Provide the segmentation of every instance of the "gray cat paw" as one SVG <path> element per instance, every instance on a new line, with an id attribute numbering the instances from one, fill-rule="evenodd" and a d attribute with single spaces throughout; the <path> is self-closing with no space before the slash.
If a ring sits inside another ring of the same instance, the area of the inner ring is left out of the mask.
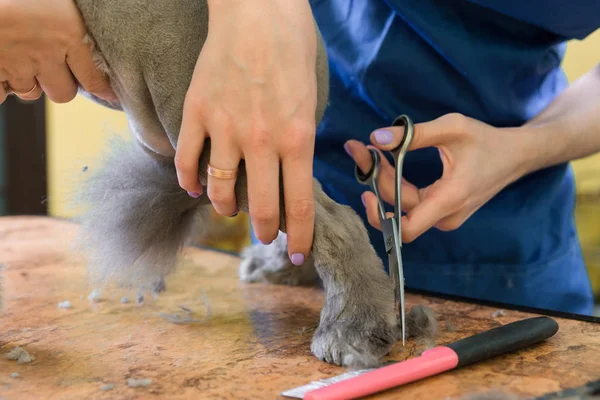
<path id="1" fill-rule="evenodd" d="M 238 272 L 241 281 L 248 283 L 261 283 L 280 284 L 294 286 L 312 285 L 316 282 L 318 276 L 313 261 L 311 257 L 307 258 L 304 264 L 300 266 L 293 265 L 289 259 L 286 248 L 284 235 L 281 234 L 271 245 L 264 245 L 260 244 L 249 247 L 242 254 L 242 260 Z"/>
<path id="2" fill-rule="evenodd" d="M 322 361 L 344 367 L 359 368 L 371 368 L 380 366 L 382 358 L 388 354 L 397 340 L 398 331 L 396 324 L 388 322 L 382 319 L 377 320 L 373 317 L 368 317 L 372 321 L 364 321 L 356 320 L 352 322 L 340 320 L 332 323 L 322 323 L 316 331 L 311 344 L 311 350 L 316 357 Z"/>

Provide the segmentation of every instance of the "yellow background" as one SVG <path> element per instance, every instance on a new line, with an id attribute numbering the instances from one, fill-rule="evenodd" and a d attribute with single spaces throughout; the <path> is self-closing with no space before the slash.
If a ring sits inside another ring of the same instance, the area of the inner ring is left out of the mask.
<path id="1" fill-rule="evenodd" d="M 72 217 L 77 211 L 69 206 L 69 197 L 71 192 L 77 189 L 76 181 L 82 176 L 82 167 L 86 165 L 92 168 L 109 133 L 128 136 L 125 116 L 121 113 L 101 107 L 84 98 L 79 97 L 70 103 L 59 105 L 48 102 L 47 124 L 48 132 L 48 152 L 49 212 L 53 215 L 63 217 Z M 593 197 L 600 192 L 600 154 L 573 162 L 577 183 L 578 201 L 576 217 L 588 268 L 597 293 L 600 292 L 600 228 L 600 196 Z M 600 29 L 583 41 L 574 41 L 569 44 L 563 66 L 571 82 L 579 77 L 598 63 L 600 56 Z M 233 250 L 229 244 L 221 242 L 213 245 Z M 245 217 L 241 216 L 234 224 L 246 224 Z M 233 220 L 229 219 L 223 222 L 233 224 Z"/>

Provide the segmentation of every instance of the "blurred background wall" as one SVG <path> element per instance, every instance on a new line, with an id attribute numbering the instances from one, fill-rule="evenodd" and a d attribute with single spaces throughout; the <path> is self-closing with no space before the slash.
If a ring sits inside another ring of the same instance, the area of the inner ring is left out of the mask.
<path id="1" fill-rule="evenodd" d="M 103 108 L 86 99 L 79 97 L 70 103 L 58 105 L 47 101 L 45 118 L 47 131 L 46 139 L 47 195 L 48 213 L 53 216 L 70 218 L 78 212 L 69 203 L 69 194 L 78 189 L 77 182 L 84 174 L 84 169 L 90 170 L 94 168 L 103 149 L 107 136 L 113 134 L 128 137 L 126 120 L 124 114 Z M 600 154 L 573 163 L 577 181 L 578 202 L 576 216 L 586 259 L 596 292 L 600 294 Z M 570 82 L 576 79 L 600 62 L 600 30 L 583 41 L 574 41 L 569 44 L 564 66 Z M 222 223 L 210 238 L 198 238 L 200 243 L 225 250 L 237 252 L 249 243 L 247 217 L 241 214 L 236 218 L 220 218 L 215 213 L 214 218 Z M 5 208 L 6 201 L 2 191 L 6 166 L 0 162 L 0 216 Z M 3 142 L 2 125 L 0 124 L 0 150 Z M 1 114 L 4 107 L 0 107 Z"/>

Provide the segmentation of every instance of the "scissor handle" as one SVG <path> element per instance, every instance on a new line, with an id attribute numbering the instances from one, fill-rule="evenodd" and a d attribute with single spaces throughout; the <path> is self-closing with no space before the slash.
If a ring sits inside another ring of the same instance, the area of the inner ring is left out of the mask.
<path id="1" fill-rule="evenodd" d="M 372 165 L 370 169 L 367 173 L 363 173 L 358 166 L 355 166 L 355 176 L 358 182 L 364 185 L 369 186 L 374 193 L 377 199 L 379 207 L 380 217 L 382 221 L 386 219 L 386 210 L 380 195 L 377 183 L 379 174 L 381 161 L 380 156 L 378 152 L 372 149 L 368 149 L 370 153 L 372 160 Z"/>
<path id="2" fill-rule="evenodd" d="M 372 159 L 372 163 L 371 167 L 367 173 L 363 173 L 361 169 L 357 166 L 355 166 L 355 176 L 359 183 L 366 185 L 371 185 L 371 181 L 376 180 L 378 176 L 380 164 L 380 157 L 378 152 L 372 149 L 368 149 L 370 153 Z"/>
<path id="3" fill-rule="evenodd" d="M 395 200 L 394 209 L 398 224 L 398 229 L 401 236 L 402 228 L 401 212 L 402 182 L 403 168 L 404 158 L 412 142 L 414 133 L 414 126 L 411 118 L 406 115 L 401 115 L 395 119 L 392 125 L 395 126 L 404 126 L 404 133 L 400 144 L 391 151 L 393 155 L 395 164 Z"/>
<path id="4" fill-rule="evenodd" d="M 400 115 L 393 121 L 392 126 L 405 126 L 403 137 L 399 145 L 390 151 L 390 152 L 396 156 L 400 155 L 404 156 L 408 150 L 408 148 L 412 142 L 414 134 L 414 125 L 412 119 L 406 115 Z"/>

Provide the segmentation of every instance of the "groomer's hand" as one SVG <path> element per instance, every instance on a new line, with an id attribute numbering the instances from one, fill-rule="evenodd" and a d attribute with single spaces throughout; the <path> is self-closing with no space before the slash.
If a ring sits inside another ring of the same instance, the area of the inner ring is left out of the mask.
<path id="1" fill-rule="evenodd" d="M 523 140 L 518 128 L 496 128 L 476 120 L 457 114 L 448 114 L 430 122 L 416 124 L 412 144 L 408 150 L 414 150 L 427 147 L 437 147 L 444 167 L 442 177 L 431 185 L 420 189 L 403 179 L 402 192 L 402 211 L 408 214 L 402 217 L 402 242 L 411 242 L 432 227 L 445 231 L 457 229 L 477 210 L 505 187 L 519 178 L 527 171 L 523 162 L 529 158 L 523 153 L 526 146 L 519 143 Z M 402 139 L 404 127 L 390 127 L 375 131 L 371 135 L 372 148 L 385 151 L 395 148 Z M 394 204 L 394 168 L 382 156 L 382 170 L 378 184 L 380 194 L 387 203 Z M 361 170 L 368 171 L 371 166 L 371 158 L 365 145 L 352 139 L 346 143 L 345 147 Z M 368 191 L 362 194 L 370 225 L 381 230 L 375 193 Z"/>
<path id="2" fill-rule="evenodd" d="M 84 44 L 85 26 L 73 0 L 24 0 L 20 1 L 8 0 L 0 0 L 0 105 L 14 89 L 15 94 L 24 100 L 36 100 L 45 92 L 50 100 L 59 103 L 70 101 L 77 95 L 78 83 L 87 91 L 105 100 L 117 100 L 105 75 L 97 69 L 93 61 L 89 42 Z"/>
<path id="3" fill-rule="evenodd" d="M 231 171 L 236 169 L 243 157 L 247 173 L 250 218 L 257 237 L 262 243 L 270 243 L 277 237 L 280 217 L 280 162 L 283 176 L 289 254 L 293 263 L 300 266 L 311 249 L 314 226 L 314 205 L 312 183 L 312 162 L 315 137 L 316 83 L 316 33 L 309 2 L 305 0 L 208 0 L 210 14 L 208 36 L 198 60 L 185 103 L 182 126 L 178 141 L 175 162 L 180 186 L 195 198 L 203 192 L 198 175 L 198 163 L 205 138 L 211 137 L 210 166 L 220 170 Z M 236 180 L 208 175 L 207 195 L 219 214 L 229 216 L 238 212 L 234 188 Z"/>

